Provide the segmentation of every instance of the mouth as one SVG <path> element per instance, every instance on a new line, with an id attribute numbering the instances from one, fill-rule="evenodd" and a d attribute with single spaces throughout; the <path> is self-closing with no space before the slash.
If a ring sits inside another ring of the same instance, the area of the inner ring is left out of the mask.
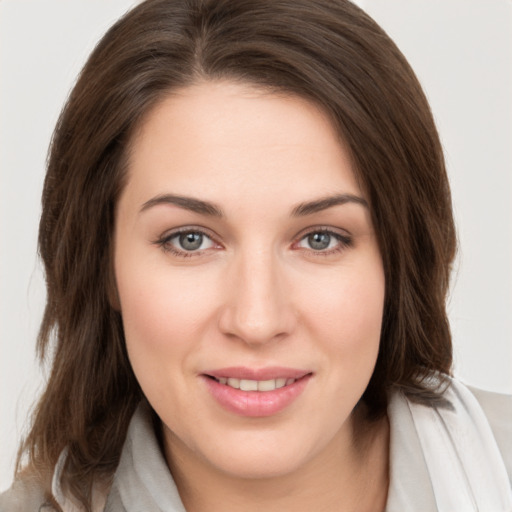
<path id="1" fill-rule="evenodd" d="M 314 372 L 287 368 L 279 368 L 275 367 L 256 370 L 242 367 L 237 367 L 213 371 L 202 374 L 207 389 L 216 402 L 229 412 L 248 417 L 256 417 L 271 416 L 285 410 L 300 397 L 313 376 Z"/>
<path id="2" fill-rule="evenodd" d="M 221 377 L 217 378 L 210 375 L 205 376 L 214 380 L 220 384 L 229 386 L 234 389 L 238 389 L 243 391 L 266 392 L 273 391 L 291 385 L 297 381 L 298 379 L 293 378 L 279 377 L 275 379 L 262 380 L 242 379 L 231 377 Z"/>

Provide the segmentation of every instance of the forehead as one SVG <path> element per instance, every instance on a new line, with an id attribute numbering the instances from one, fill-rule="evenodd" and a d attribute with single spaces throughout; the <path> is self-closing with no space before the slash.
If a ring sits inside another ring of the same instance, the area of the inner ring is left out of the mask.
<path id="1" fill-rule="evenodd" d="M 172 92 L 148 113 L 133 137 L 128 168 L 128 185 L 140 194 L 148 195 L 162 193 L 164 188 L 169 192 L 198 195 L 198 190 L 207 196 L 216 192 L 237 190 L 240 195 L 265 191 L 303 201 L 306 187 L 315 196 L 340 192 L 357 194 L 361 193 L 353 172 L 349 155 L 328 116 L 315 104 L 297 96 L 270 93 L 250 85 L 227 82 L 205 82 Z"/>

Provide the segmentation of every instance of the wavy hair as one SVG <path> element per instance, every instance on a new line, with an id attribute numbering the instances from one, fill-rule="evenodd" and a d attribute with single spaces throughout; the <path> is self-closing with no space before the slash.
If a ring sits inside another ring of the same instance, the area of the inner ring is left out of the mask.
<path id="1" fill-rule="evenodd" d="M 47 385 L 33 413 L 31 429 L 20 449 L 18 472 L 26 455 L 29 467 L 47 479 L 63 449 L 69 454 L 63 472 L 64 483 L 85 509 L 89 511 L 93 481 L 111 476 L 118 462 L 129 421 L 142 394 L 127 357 L 120 313 L 112 306 L 115 289 L 112 264 L 112 241 L 115 205 L 123 183 L 132 134 L 145 114 L 172 90 L 204 80 L 230 79 L 301 96 L 319 105 L 328 114 L 350 152 L 357 177 L 366 193 L 383 260 L 386 284 L 384 312 L 380 349 L 373 376 L 362 398 L 374 418 L 385 413 L 389 388 L 399 386 L 419 399 L 436 396 L 424 379 L 433 373 L 450 374 L 452 349 L 445 304 L 456 243 L 449 187 L 440 142 L 425 95 L 407 61 L 383 30 L 359 8 L 344 0 L 146 0 L 120 19 L 103 37 L 88 60 L 60 116 L 51 143 L 42 199 L 43 208 L 39 232 L 39 251 L 44 264 L 47 287 L 47 304 L 38 340 L 39 357 L 51 354 L 51 369 Z"/>

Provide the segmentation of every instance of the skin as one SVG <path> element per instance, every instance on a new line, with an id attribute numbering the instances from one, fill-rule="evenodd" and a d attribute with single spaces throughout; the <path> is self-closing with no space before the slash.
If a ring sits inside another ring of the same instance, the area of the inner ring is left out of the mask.
<path id="1" fill-rule="evenodd" d="M 161 419 L 165 457 L 188 511 L 241 510 L 384 510 L 387 486 L 388 421 L 366 424 L 363 406 L 354 410 L 371 377 L 379 347 L 385 284 L 381 257 L 365 199 L 355 177 L 349 157 L 326 115 L 309 101 L 293 96 L 271 94 L 246 84 L 224 82 L 203 82 L 172 93 L 147 114 L 132 141 L 126 185 L 117 204 L 114 266 L 129 358 L 142 390 Z M 203 375 L 207 370 L 235 366 L 254 368 L 282 366 L 309 370 L 312 374 L 302 394 L 286 409 L 268 417 L 248 418 L 223 409 L 207 390 Z M 190 210 L 185 203 L 175 204 L 160 200 L 165 193 L 213 203 L 223 216 Z M 359 199 L 329 206 L 297 215 L 297 206 L 342 194 Z M 205 233 L 200 249 L 185 251 L 175 230 Z M 312 248 L 308 234 L 330 231 L 328 249 Z"/>

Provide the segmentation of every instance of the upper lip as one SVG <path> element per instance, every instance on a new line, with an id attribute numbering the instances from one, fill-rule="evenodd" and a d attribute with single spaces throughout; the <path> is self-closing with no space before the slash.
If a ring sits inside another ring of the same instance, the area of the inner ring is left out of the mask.
<path id="1" fill-rule="evenodd" d="M 293 368 L 272 366 L 272 367 L 259 368 L 239 367 L 232 367 L 222 368 L 204 372 L 204 374 L 213 377 L 217 379 L 222 378 L 235 378 L 240 379 L 262 381 L 280 378 L 293 379 L 299 379 L 313 372 L 306 370 Z"/>

